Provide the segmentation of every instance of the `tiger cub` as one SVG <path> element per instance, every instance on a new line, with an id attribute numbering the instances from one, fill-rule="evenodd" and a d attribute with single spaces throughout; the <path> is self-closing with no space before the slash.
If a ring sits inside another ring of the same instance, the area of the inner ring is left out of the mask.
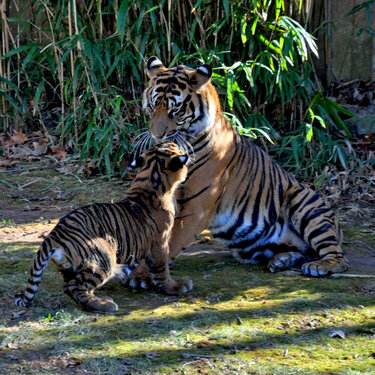
<path id="1" fill-rule="evenodd" d="M 111 279 L 120 279 L 125 285 L 129 278 L 130 272 L 142 262 L 147 264 L 151 270 L 153 283 L 157 289 L 168 294 L 181 294 L 192 290 L 192 281 L 185 279 L 174 281 L 170 276 L 168 264 L 168 244 L 174 220 L 176 208 L 174 193 L 177 186 L 186 179 L 188 156 L 175 143 L 166 143 L 152 149 L 140 156 L 130 164 L 130 168 L 141 168 L 122 201 L 115 203 L 94 204 L 76 209 L 63 217 L 42 244 L 35 258 L 26 289 L 21 297 L 16 299 L 15 304 L 21 307 L 27 307 L 31 304 L 47 262 L 51 259 L 64 278 L 63 291 L 85 310 L 108 312 L 116 311 L 119 307 L 111 298 L 94 296 L 94 291 Z"/>

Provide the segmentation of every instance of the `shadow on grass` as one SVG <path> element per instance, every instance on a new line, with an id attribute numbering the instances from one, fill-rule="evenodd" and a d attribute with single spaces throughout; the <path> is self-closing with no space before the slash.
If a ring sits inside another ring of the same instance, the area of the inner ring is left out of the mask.
<path id="1" fill-rule="evenodd" d="M 201 359 L 221 359 L 228 355 L 239 356 L 248 354 L 250 358 L 265 357 L 264 351 L 276 350 L 282 357 L 288 347 L 296 347 L 303 352 L 306 359 L 314 358 L 314 346 L 318 345 L 324 349 L 332 346 L 334 340 L 328 336 L 331 331 L 342 327 L 333 325 L 329 326 L 325 325 L 299 332 L 280 331 L 276 333 L 262 332 L 256 332 L 245 338 L 228 335 L 220 338 L 210 337 L 206 340 L 195 342 L 187 342 L 181 339 L 192 330 L 206 328 L 212 324 L 223 323 L 229 325 L 234 324 L 233 315 L 239 315 L 250 318 L 255 316 L 253 310 L 232 310 L 228 312 L 211 312 L 206 322 L 202 320 L 197 321 L 196 314 L 187 314 L 180 318 L 166 317 L 146 320 L 141 322 L 114 322 L 110 325 L 99 325 L 95 327 L 97 334 L 88 339 L 85 335 L 69 340 L 62 340 L 56 339 L 55 343 L 38 346 L 37 355 L 35 349 L 17 349 L 16 358 L 9 359 L 4 363 L 13 364 L 15 359 L 22 359 L 28 362 L 46 360 L 51 357 L 60 357 L 67 353 L 79 353 L 83 351 L 91 353 L 86 355 L 82 366 L 94 372 L 96 368 L 101 368 L 101 373 L 111 373 L 105 370 L 120 371 L 122 366 L 126 368 L 131 367 L 135 371 L 157 371 L 166 366 L 174 368 Z M 365 337 L 369 339 L 368 349 L 363 355 L 370 359 L 374 354 L 370 347 L 370 339 L 375 331 L 375 322 L 371 323 L 355 325 L 348 327 L 346 333 L 352 339 L 359 337 Z M 329 363 L 330 356 L 327 351 L 328 365 L 336 371 L 348 369 L 348 363 L 342 362 Z M 142 349 L 142 342 L 153 341 L 163 342 L 162 346 L 153 351 L 149 349 Z M 180 332 L 171 336 L 171 327 L 176 327 L 177 322 Z M 136 341 L 140 342 L 132 349 L 126 346 L 126 342 L 134 343 Z M 48 334 L 55 335 L 53 327 Z M 129 329 L 128 336 L 125 332 Z"/>
<path id="2" fill-rule="evenodd" d="M 62 293 L 62 279 L 52 264 L 47 267 L 33 306 L 19 319 L 11 319 L 11 314 L 18 311 L 13 304 L 13 290 L 22 290 L 26 283 L 34 254 L 38 246 L 21 243 L 0 244 L 0 276 L 4 282 L 0 285 L 0 308 L 5 327 L 20 327 L 29 324 L 29 328 L 21 334 L 33 337 L 15 350 L 6 346 L 1 350 L 12 356 L 6 358 L 6 367 L 19 370 L 15 361 L 25 361 L 31 364 L 42 361 L 47 362 L 53 357 L 61 357 L 66 353 L 85 353 L 82 366 L 96 373 L 95 366 L 102 366 L 125 372 L 126 365 L 137 370 L 154 372 L 165 366 L 179 366 L 195 360 L 197 356 L 220 359 L 222 356 L 248 354 L 253 357 L 262 356 L 262 350 L 282 350 L 291 345 L 304 347 L 305 352 L 310 346 L 318 345 L 324 348 L 333 340 L 329 336 L 330 331 L 341 327 L 337 319 L 331 320 L 323 315 L 330 309 L 334 309 L 337 315 L 349 309 L 375 306 L 374 295 L 362 288 L 370 282 L 359 279 L 316 279 L 296 276 L 290 277 L 269 273 L 262 268 L 242 265 L 227 256 L 181 257 L 176 260 L 172 273 L 174 277 L 191 276 L 195 285 L 192 293 L 182 297 L 171 297 L 148 291 L 136 292 L 126 289 L 119 283 L 109 283 L 96 294 L 111 296 L 120 306 L 120 312 L 130 312 L 130 316 L 92 314 L 78 311 L 74 303 Z M 365 337 L 370 339 L 375 333 L 375 323 L 362 318 L 363 325 L 354 323 L 345 329 L 349 337 Z M 58 313 L 65 313 L 65 318 L 59 323 Z M 309 326 L 313 314 L 316 327 Z M 158 354 L 154 357 L 148 354 L 153 350 Z M 33 329 L 33 322 L 39 322 L 39 326 Z M 145 348 L 145 342 L 155 344 Z M 156 311 L 161 307 L 168 311 Z M 35 337 L 37 350 L 32 341 Z M 39 336 L 47 339 L 41 342 Z"/>
<path id="3" fill-rule="evenodd" d="M 152 291 L 134 291 L 123 286 L 118 281 L 110 282 L 96 291 L 96 294 L 111 296 L 119 305 L 121 310 L 133 311 L 139 308 L 150 309 L 177 301 L 190 302 L 192 298 L 198 298 L 212 304 L 236 300 L 261 301 L 265 303 L 274 302 L 271 307 L 257 308 L 259 316 L 268 316 L 282 312 L 319 311 L 324 308 L 338 308 L 358 304 L 358 296 L 361 295 L 360 304 L 366 307 L 373 305 L 373 295 L 363 293 L 362 287 L 367 283 L 372 282 L 365 279 L 344 279 L 310 278 L 302 276 L 286 277 L 280 273 L 273 274 L 267 271 L 264 267 L 244 265 L 227 256 L 219 253 L 218 256 L 209 256 L 199 257 L 183 256 L 175 260 L 172 272 L 172 277 L 177 278 L 189 276 L 194 280 L 194 289 L 188 296 L 172 297 Z M 35 253 L 39 246 L 26 243 L 0 243 L 0 277 L 4 279 L 4 283 L 0 287 L 0 295 L 10 300 L 14 291 L 22 291 L 26 284 Z M 75 303 L 65 296 L 62 291 L 63 280 L 53 265 L 49 264 L 43 275 L 33 306 L 38 306 L 40 298 L 49 298 L 58 301 L 62 299 L 62 303 L 52 304 L 57 308 L 74 309 Z M 9 306 L 13 309 L 12 300 Z"/>

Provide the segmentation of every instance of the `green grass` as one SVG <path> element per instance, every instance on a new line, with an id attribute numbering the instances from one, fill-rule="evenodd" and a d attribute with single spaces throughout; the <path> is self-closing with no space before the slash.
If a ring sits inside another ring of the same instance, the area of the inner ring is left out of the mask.
<path id="1" fill-rule="evenodd" d="M 62 291 L 62 281 L 52 265 L 48 266 L 32 307 L 18 319 L 11 319 L 11 314 L 20 310 L 13 306 L 13 292 L 22 289 L 26 281 L 32 258 L 37 245 L 20 243 L 0 244 L 1 279 L 0 296 L 1 311 L 0 322 L 0 373 L 72 373 L 84 371 L 97 374 L 122 374 L 126 373 L 147 374 L 172 373 L 195 374 L 199 373 L 288 374 L 375 374 L 375 282 L 361 279 L 316 279 L 267 273 L 262 267 L 249 267 L 224 256 L 184 257 L 177 258 L 173 272 L 174 277 L 191 276 L 194 281 L 194 291 L 188 295 L 178 298 L 150 292 L 134 292 L 114 283 L 107 285 L 97 293 L 110 296 L 120 305 L 119 315 L 106 315 L 81 312 Z M 335 329 L 345 332 L 345 339 L 329 336 Z"/>
<path id="2" fill-rule="evenodd" d="M 43 201 L 25 201 L 8 197 L 14 189 L 4 184 L 0 185 L 0 207 L 12 207 L 13 211 L 3 219 L 11 220 L 12 226 L 0 226 L 0 374 L 165 374 L 375 374 L 375 279 L 346 278 L 336 279 L 313 279 L 286 273 L 271 274 L 262 267 L 243 266 L 219 250 L 217 255 L 192 256 L 187 253 L 176 260 L 172 275 L 176 278 L 190 275 L 194 282 L 194 290 L 185 297 L 172 297 L 148 291 L 132 291 L 115 282 L 105 286 L 96 293 L 112 297 L 120 307 L 118 315 L 107 315 L 82 312 L 62 290 L 62 280 L 51 263 L 47 266 L 32 308 L 23 311 L 14 305 L 14 293 L 24 288 L 38 243 L 24 242 L 31 237 L 22 234 L 51 229 L 33 221 L 32 211 L 23 211 L 26 205 L 42 207 L 38 215 L 46 217 L 47 208 L 52 219 L 70 207 L 120 197 L 125 188 L 119 179 L 107 180 L 95 177 L 79 181 L 76 177 L 59 174 L 38 164 L 38 169 L 28 173 L 2 173 L 0 177 L 13 185 L 25 184 L 39 178 L 45 179 L 25 187 L 22 192 L 26 197 L 39 196 Z M 348 215 L 351 221 L 344 226 L 347 253 L 353 258 L 350 273 L 375 273 L 361 270 L 359 259 L 369 267 L 370 251 L 359 242 L 375 247 L 375 236 L 370 222 L 354 224 L 354 211 Z M 77 188 L 65 201 L 47 199 L 59 189 L 64 192 Z M 221 249 L 215 242 L 200 243 L 194 250 Z M 330 336 L 335 329 L 345 332 L 345 339 Z M 40 191 L 53 181 L 55 185 L 50 190 Z M 21 216 L 28 224 L 19 224 Z M 13 241 L 4 240 L 3 233 Z"/>

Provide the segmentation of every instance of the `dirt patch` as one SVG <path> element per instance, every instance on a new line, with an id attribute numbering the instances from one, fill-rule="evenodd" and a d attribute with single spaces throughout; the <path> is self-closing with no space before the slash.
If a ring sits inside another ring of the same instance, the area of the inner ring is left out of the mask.
<path id="1" fill-rule="evenodd" d="M 24 242 L 29 243 L 41 243 L 43 239 L 53 228 L 59 219 L 76 207 L 97 202 L 119 201 L 130 181 L 116 178 L 109 181 L 102 177 L 95 177 L 85 178 L 81 176 L 58 172 L 64 170 L 46 160 L 42 160 L 35 163 L 26 163 L 10 168 L 0 168 L 0 241 L 8 243 Z M 344 250 L 350 262 L 352 272 L 368 273 L 375 274 L 375 206 L 368 201 L 364 204 L 356 198 L 351 201 L 349 196 L 344 196 L 340 202 L 336 204 L 335 209 L 344 224 Z M 203 232 L 198 242 L 192 245 L 185 250 L 184 254 L 188 256 L 221 256 L 230 257 L 230 250 L 224 245 L 212 240 L 209 232 Z"/>

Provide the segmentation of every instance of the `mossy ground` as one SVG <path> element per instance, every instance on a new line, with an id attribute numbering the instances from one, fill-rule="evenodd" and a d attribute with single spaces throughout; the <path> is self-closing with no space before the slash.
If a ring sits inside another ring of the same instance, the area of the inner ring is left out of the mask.
<path id="1" fill-rule="evenodd" d="M 68 197 L 63 201 L 25 201 L 7 196 L 14 189 L 2 183 L 2 191 L 5 195 L 0 204 L 13 209 L 7 212 L 6 222 L 0 231 L 0 374 L 53 374 L 235 374 L 375 374 L 375 278 L 314 279 L 288 273 L 271 274 L 262 267 L 251 267 L 237 263 L 219 246 L 211 241 L 193 245 L 189 252 L 176 260 L 172 272 L 173 277 L 190 276 L 194 282 L 194 290 L 184 297 L 171 297 L 148 291 L 132 291 L 116 283 L 107 284 L 96 294 L 111 296 L 120 306 L 118 314 L 108 315 L 83 312 L 62 292 L 62 280 L 51 264 L 47 267 L 32 307 L 26 311 L 15 307 L 13 303 L 15 291 L 21 291 L 25 284 L 33 257 L 41 240 L 31 233 L 51 229 L 52 224 L 35 223 L 36 216 L 58 217 L 71 207 L 96 201 L 107 201 L 118 196 L 124 189 L 123 185 L 101 179 L 90 183 L 80 182 L 73 176 L 51 175 L 44 171 L 46 180 L 55 178 L 56 185 L 63 191 L 77 187 L 75 201 Z M 363 227 L 345 227 L 348 242 L 362 241 L 371 246 L 375 244 L 373 229 L 367 225 Z M 6 180 L 14 185 L 28 183 L 25 179 L 16 180 L 7 173 Z M 351 244 L 345 246 L 353 258 L 358 247 Z M 368 273 L 354 265 L 349 272 L 353 274 Z M 38 195 L 38 190 L 23 192 L 24 196 Z M 363 248 L 356 257 L 362 257 L 367 250 Z M 42 208 L 37 212 L 32 210 L 37 204 Z M 27 205 L 31 206 L 29 211 L 22 211 Z M 35 175 L 26 174 L 31 180 Z M 59 209 L 50 209 L 53 204 Z"/>

